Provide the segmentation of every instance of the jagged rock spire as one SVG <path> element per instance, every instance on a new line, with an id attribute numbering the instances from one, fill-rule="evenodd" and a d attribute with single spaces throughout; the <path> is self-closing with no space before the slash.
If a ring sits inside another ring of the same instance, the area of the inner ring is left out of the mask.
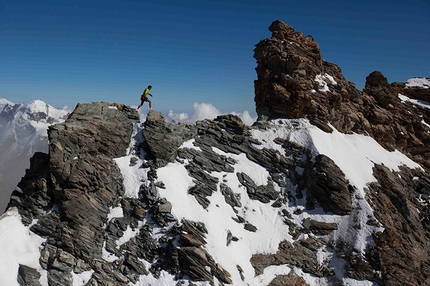
<path id="1" fill-rule="evenodd" d="M 352 132 L 370 135 L 388 150 L 400 150 L 428 168 L 430 164 L 430 156 L 425 146 L 430 146 L 430 138 L 427 125 L 421 122 L 430 122 L 429 114 L 426 110 L 402 103 L 398 97 L 398 93 L 410 95 L 422 100 L 429 99 L 428 89 L 411 88 L 399 83 L 394 83 L 390 85 L 381 72 L 373 72 L 366 79 L 366 87 L 364 92 L 357 89 L 355 85 L 345 79 L 340 68 L 334 64 L 323 60 L 319 46 L 314 40 L 312 36 L 305 36 L 284 22 L 277 20 L 270 25 L 269 29 L 272 33 L 272 37 L 259 41 L 254 50 L 254 57 L 257 61 L 257 79 L 254 83 L 256 110 L 259 117 L 278 118 L 308 118 L 320 127 L 330 131 L 326 124 L 330 124 L 340 131 L 346 133 Z"/>

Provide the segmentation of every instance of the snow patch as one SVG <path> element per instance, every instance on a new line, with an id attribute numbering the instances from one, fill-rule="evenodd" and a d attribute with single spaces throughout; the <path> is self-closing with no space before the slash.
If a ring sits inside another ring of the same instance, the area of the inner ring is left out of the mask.
<path id="1" fill-rule="evenodd" d="M 107 219 L 108 217 L 108 222 L 114 218 L 120 218 L 124 217 L 123 211 L 122 207 L 119 206 L 114 208 L 111 207 Z"/>
<path id="2" fill-rule="evenodd" d="M 91 278 L 92 274 L 96 271 L 92 270 L 89 270 L 91 271 L 85 271 L 81 273 L 77 274 L 72 271 L 71 274 L 72 274 L 73 282 L 73 286 L 82 286 L 86 285 Z"/>
<path id="3" fill-rule="evenodd" d="M 373 164 L 382 164 L 394 171 L 399 171 L 399 166 L 405 165 L 411 168 L 422 168 L 399 151 L 390 152 L 386 150 L 376 142 L 373 138 L 357 134 L 345 134 L 338 132 L 332 125 L 333 133 L 327 133 L 312 125 L 305 119 L 298 119 L 292 120 L 284 119 L 280 120 L 274 120 L 270 122 L 272 126 L 266 130 L 252 130 L 252 136 L 262 142 L 262 145 L 256 145 L 255 148 L 269 148 L 278 150 L 282 154 L 286 154 L 281 145 L 274 143 L 274 138 L 281 138 L 288 142 L 293 142 L 310 150 L 313 156 L 323 154 L 331 158 L 344 173 L 350 184 L 356 188 L 356 193 L 352 197 L 355 208 L 350 216 L 336 216 L 332 214 L 328 215 L 323 212 L 318 214 L 318 210 L 304 212 L 299 216 L 295 216 L 294 222 L 299 225 L 304 218 L 308 217 L 317 221 L 338 224 L 338 230 L 329 235 L 329 239 L 346 241 L 361 253 L 363 254 L 367 245 L 374 245 L 372 234 L 384 229 L 376 225 L 366 224 L 370 219 L 377 222 L 371 207 L 365 199 L 365 189 L 369 183 L 377 181 L 373 174 Z M 349 285 L 372 285 L 368 282 L 358 282 L 352 279 L 345 278 L 344 273 L 336 273 L 337 277 Z M 319 250 L 319 261 L 322 262 L 331 255 L 324 253 Z M 357 223 L 362 227 L 357 229 L 352 226 Z M 311 285 L 318 285 L 313 279 Z M 305 205 L 300 200 L 297 205 Z M 334 269 L 343 269 L 341 266 Z M 291 214 L 295 210 L 289 210 Z"/>
<path id="4" fill-rule="evenodd" d="M 411 99 L 408 97 L 404 95 L 400 94 L 398 94 L 399 99 L 403 102 L 409 102 L 413 104 L 421 107 L 426 109 L 430 109 L 430 103 L 427 101 L 415 99 Z"/>
<path id="5" fill-rule="evenodd" d="M 326 73 L 325 74 L 321 74 L 317 75 L 316 74 L 315 81 L 319 83 L 319 91 L 323 92 L 327 92 L 330 91 L 328 84 L 329 83 L 333 85 L 337 85 L 337 83 L 332 76 Z"/>
<path id="6" fill-rule="evenodd" d="M 426 89 L 430 88 L 430 80 L 429 78 L 419 77 L 415 77 L 417 78 L 412 78 L 406 81 L 406 87 L 418 87 Z"/>
<path id="7" fill-rule="evenodd" d="M 126 151 L 127 156 L 120 157 L 114 159 L 121 171 L 121 173 L 124 179 L 123 183 L 125 190 L 124 197 L 138 198 L 139 189 L 141 185 L 147 182 L 147 174 L 148 168 L 142 168 L 142 164 L 144 163 L 144 150 L 139 151 L 143 153 L 136 152 L 136 144 L 143 141 L 143 136 L 141 130 L 140 124 L 133 124 L 133 132 L 131 137 L 129 146 Z M 135 162 L 131 163 L 133 159 Z"/>
<path id="8" fill-rule="evenodd" d="M 11 207 L 0 218 L 0 241 L 4 246 L 1 251 L 0 268 L 0 285 L 19 286 L 17 279 L 19 264 L 25 265 L 35 269 L 41 274 L 40 283 L 44 286 L 48 286 L 47 277 L 47 271 L 41 268 L 39 261 L 40 250 L 45 239 L 37 235 L 30 231 L 29 226 L 25 226 L 22 224 L 21 217 L 16 207 Z"/>
<path id="9" fill-rule="evenodd" d="M 426 126 L 426 127 L 430 129 L 430 124 L 427 123 L 423 120 L 422 119 L 421 123 Z M 430 131 L 426 131 L 429 132 L 430 132 Z"/>

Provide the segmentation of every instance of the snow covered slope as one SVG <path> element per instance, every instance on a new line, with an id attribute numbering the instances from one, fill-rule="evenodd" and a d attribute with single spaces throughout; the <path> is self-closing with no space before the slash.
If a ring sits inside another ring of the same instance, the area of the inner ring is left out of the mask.
<path id="1" fill-rule="evenodd" d="M 159 195 L 172 203 L 172 214 L 180 221 L 184 219 L 203 222 L 208 230 L 206 249 L 218 263 L 232 275 L 233 285 L 267 285 L 278 275 L 289 273 L 292 268 L 288 266 L 273 266 L 266 268 L 262 274 L 256 276 L 250 261 L 253 254 L 277 253 L 279 244 L 284 240 L 294 243 L 283 217 L 283 210 L 293 215 L 306 204 L 305 200 L 289 202 L 279 208 L 250 199 L 244 186 L 240 184 L 235 174 L 240 171 L 250 175 L 257 185 L 267 185 L 269 174 L 267 169 L 251 161 L 243 154 L 237 155 L 214 150 L 219 154 L 230 158 L 238 162 L 233 173 L 211 173 L 222 182 L 227 184 L 240 199 L 241 207 L 235 212 L 225 200 L 220 191 L 209 197 L 210 205 L 206 210 L 187 192 L 194 183 L 183 164 L 176 162 L 158 170 L 158 179 L 165 184 L 165 189 L 160 190 Z M 272 142 L 276 138 L 282 138 L 312 150 L 313 155 L 324 154 L 332 158 L 343 171 L 352 184 L 357 188 L 355 204 L 359 204 L 362 211 L 356 216 L 358 221 L 365 222 L 374 217 L 372 209 L 364 198 L 364 186 L 375 180 L 371 173 L 374 163 L 383 164 L 394 170 L 398 170 L 398 166 L 406 165 L 412 168 L 421 167 L 399 152 L 387 152 L 372 138 L 361 135 L 347 135 L 336 132 L 329 134 L 322 131 L 304 120 L 272 120 L 270 129 L 263 131 L 253 131 L 253 137 L 264 143 L 257 148 L 277 149 L 281 154 L 285 152 L 282 147 Z M 364 227 L 359 230 L 352 228 L 350 216 L 327 215 L 321 208 L 317 209 L 294 216 L 294 222 L 299 225 L 307 218 L 328 223 L 337 223 L 339 228 L 330 235 L 333 240 L 340 237 L 349 242 L 359 251 L 364 253 L 373 233 L 380 231 L 380 227 L 363 224 Z M 130 170 L 128 163 L 131 159 L 126 157 L 117 160 L 127 183 L 127 194 L 137 198 L 140 182 L 135 179 L 137 171 L 142 173 L 137 178 L 145 178 L 145 170 Z M 329 249 L 323 248 L 318 251 L 321 265 L 328 263 L 340 263 Z M 369 281 L 359 281 L 345 277 L 345 274 L 337 269 L 336 275 L 344 285 L 374 285 Z M 309 285 L 331 285 L 325 278 L 320 278 L 298 271 Z M 256 232 L 249 232 L 234 220 L 237 214 L 257 228 Z M 227 245 L 225 239 L 231 232 L 238 240 Z M 140 282 L 134 285 L 150 285 L 151 278 L 141 277 Z M 165 273 L 165 285 L 175 285 L 175 281 Z M 289 185 L 291 189 L 282 190 L 278 185 L 275 189 L 279 192 L 293 192 L 294 186 Z M 195 148 L 190 140 L 183 147 Z M 242 272 L 237 271 L 237 264 L 241 266 Z"/>
<path id="2" fill-rule="evenodd" d="M 47 130 L 50 125 L 64 121 L 69 112 L 65 110 L 55 108 L 39 100 L 35 100 L 28 104 L 15 104 L 1 97 L 0 102 L 0 199 L 0 213 L 4 211 L 9 199 L 11 193 L 29 166 L 29 160 L 35 152 L 48 152 Z"/>

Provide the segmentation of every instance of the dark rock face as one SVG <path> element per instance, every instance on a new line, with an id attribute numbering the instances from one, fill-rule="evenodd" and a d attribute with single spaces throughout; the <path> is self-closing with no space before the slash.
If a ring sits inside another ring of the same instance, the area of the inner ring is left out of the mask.
<path id="1" fill-rule="evenodd" d="M 188 275 L 193 279 L 199 281 L 209 281 L 213 283 L 213 275 L 215 277 L 224 283 L 231 284 L 230 274 L 219 265 L 215 261 L 206 250 L 200 247 L 206 244 L 205 238 L 204 238 L 207 233 L 205 226 L 201 224 L 187 221 L 183 221 L 180 232 L 180 236 L 181 246 L 178 250 L 178 263 L 184 274 Z"/>
<path id="2" fill-rule="evenodd" d="M 287 242 L 282 242 L 279 246 L 279 253 L 267 255 L 265 254 L 255 255 L 251 258 L 251 262 L 257 274 L 261 274 L 264 268 L 270 265 L 278 265 L 287 264 L 297 266 L 307 273 L 311 273 L 319 277 L 326 276 L 332 276 L 333 274 L 331 270 L 327 268 L 320 268 L 316 261 L 316 250 L 326 242 L 316 239 L 308 239 L 293 245 Z"/>
<path id="3" fill-rule="evenodd" d="M 67 236 L 60 238 L 65 250 L 76 253 L 79 258 L 99 257 L 103 239 L 100 233 L 105 222 L 110 207 L 114 205 L 123 193 L 122 176 L 116 163 L 111 159 L 124 155 L 130 141 L 132 125 L 128 114 L 114 109 L 110 109 L 108 103 L 78 105 L 74 111 L 65 123 L 52 126 L 49 131 L 50 147 L 50 173 L 55 201 L 59 208 L 62 216 L 68 223 Z M 82 223 L 82 217 L 92 217 L 86 223 Z"/>
<path id="4" fill-rule="evenodd" d="M 144 148 L 155 162 L 158 167 L 161 167 L 165 165 L 169 162 L 173 162 L 176 157 L 178 147 L 185 141 L 192 138 L 195 132 L 195 127 L 193 124 L 185 123 L 180 123 L 176 125 L 166 122 L 165 117 L 159 112 L 154 111 L 149 113 L 147 119 L 143 133 L 145 139 Z"/>
<path id="5" fill-rule="evenodd" d="M 325 211 L 330 211 L 342 215 L 349 213 L 352 209 L 352 201 L 351 197 L 353 192 L 351 187 L 349 187 L 344 174 L 331 159 L 323 155 L 318 155 L 314 164 L 309 169 L 307 173 L 307 180 L 306 178 L 308 192 L 307 199 L 310 209 L 313 198 L 322 206 Z"/>
<path id="6" fill-rule="evenodd" d="M 397 94 L 393 94 L 390 90 L 388 81 L 380 71 L 374 71 L 366 78 L 366 82 L 364 91 L 375 98 L 378 104 L 382 107 L 386 109 L 392 108 L 400 103 L 400 99 L 398 98 Z"/>
<path id="7" fill-rule="evenodd" d="M 320 48 L 311 36 L 305 36 L 290 26 L 280 21 L 275 21 L 269 28 L 273 36 L 258 43 L 254 51 L 254 56 L 257 61 L 257 79 L 255 83 L 255 96 L 256 110 L 259 116 L 267 116 L 271 118 L 308 118 L 313 122 L 329 123 L 341 132 L 346 133 L 352 132 L 370 135 L 388 150 L 398 149 L 429 169 L 430 155 L 430 138 L 429 127 L 421 122 L 430 122 L 429 110 L 409 104 L 403 104 L 398 97 L 399 93 L 418 99 L 429 101 L 430 97 L 428 89 L 413 88 L 406 88 L 405 84 L 395 83 L 390 85 L 381 72 L 373 72 L 367 77 L 364 92 L 357 89 L 354 84 L 347 81 L 343 76 L 339 67 L 322 59 Z"/>
<path id="8" fill-rule="evenodd" d="M 426 183 L 423 184 L 423 180 L 428 180 L 421 173 L 406 169 L 402 169 L 402 172 L 397 174 L 391 172 L 384 166 L 377 165 L 374 169 L 374 173 L 379 182 L 371 184 L 367 193 L 374 205 L 371 205 L 375 211 L 376 218 L 384 225 L 385 229 L 382 233 L 378 233 L 374 235 L 374 239 L 377 245 L 378 254 L 384 282 L 388 285 L 430 285 L 430 278 L 429 274 L 430 266 L 430 256 L 428 245 L 430 230 L 428 223 L 422 223 L 428 213 L 428 206 L 421 203 L 417 200 L 424 190 L 414 191 L 418 186 L 429 185 Z"/>
<path id="9" fill-rule="evenodd" d="M 426 108 L 406 102 L 402 103 L 398 96 L 400 94 L 416 100 L 430 102 L 430 90 L 424 88 L 408 87 L 403 83 L 395 83 L 389 84 L 381 72 L 372 72 L 366 79 L 366 85 L 364 91 L 376 99 L 378 103 L 378 110 L 373 111 L 369 110 L 369 121 L 373 123 L 373 137 L 385 147 L 390 150 L 400 150 L 428 169 L 430 165 L 430 138 L 429 127 L 422 122 L 429 122 L 430 118 L 430 109 Z"/>
<path id="10" fill-rule="evenodd" d="M 339 131 L 346 131 L 367 130 L 367 122 L 363 120 L 356 114 L 351 114 L 351 109 L 355 109 L 354 104 L 364 104 L 363 100 L 371 104 L 372 100 L 369 96 L 363 98 L 363 94 L 355 88 L 353 84 L 346 81 L 342 75 L 339 67 L 323 60 L 319 46 L 311 36 L 305 36 L 300 32 L 295 31 L 294 28 L 280 21 L 276 21 L 268 28 L 272 33 L 272 37 L 259 42 L 254 51 L 254 56 L 257 61 L 257 79 L 255 83 L 255 96 L 256 108 L 258 115 L 265 115 L 271 118 L 295 118 L 306 117 L 332 123 Z"/>
<path id="11" fill-rule="evenodd" d="M 50 154 L 36 153 L 31 160 L 31 166 L 13 194 L 8 207 L 14 206 L 18 208 L 25 224 L 31 223 L 37 217 L 38 223 L 31 226 L 32 231 L 49 239 L 42 252 L 41 263 L 49 272 L 48 279 L 52 285 L 71 285 L 72 281 L 70 271 L 78 266 L 78 261 L 89 262 L 100 258 L 104 239 L 104 225 L 107 221 L 108 209 L 116 204 L 123 193 L 122 176 L 113 158 L 124 155 L 130 141 L 133 120 L 138 120 L 133 109 L 125 108 L 121 111 L 109 107 L 109 103 L 79 104 L 65 123 L 55 125 L 49 128 Z"/>
<path id="12" fill-rule="evenodd" d="M 18 283 L 21 285 L 30 285 L 39 286 L 41 285 L 39 281 L 40 276 L 41 276 L 39 272 L 35 269 L 32 268 L 25 265 L 21 265 L 19 266 L 18 275 Z"/>

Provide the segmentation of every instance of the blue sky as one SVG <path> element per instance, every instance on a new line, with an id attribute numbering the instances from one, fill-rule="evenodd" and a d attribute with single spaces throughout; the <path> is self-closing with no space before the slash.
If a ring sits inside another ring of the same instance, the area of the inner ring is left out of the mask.
<path id="1" fill-rule="evenodd" d="M 392 82 L 403 81 L 416 76 L 430 77 L 430 0 L 352 1 L 252 1 L 211 0 L 193 1 L 133 1 L 80 1 L 41 1 L 0 0 L 0 96 L 21 104 L 38 99 L 58 107 L 96 101 L 119 102 L 135 106 L 139 104 L 139 96 L 148 84 L 152 84 L 153 108 L 164 113 L 170 111 L 192 113 L 194 102 L 212 104 L 222 112 L 249 112 L 255 115 L 254 86 L 256 61 L 253 57 L 254 46 L 262 39 L 270 37 L 268 26 L 276 19 L 282 20 L 307 35 L 312 35 L 319 44 L 324 59 L 339 65 L 346 79 L 363 88 L 366 75 L 378 69 Z"/>

